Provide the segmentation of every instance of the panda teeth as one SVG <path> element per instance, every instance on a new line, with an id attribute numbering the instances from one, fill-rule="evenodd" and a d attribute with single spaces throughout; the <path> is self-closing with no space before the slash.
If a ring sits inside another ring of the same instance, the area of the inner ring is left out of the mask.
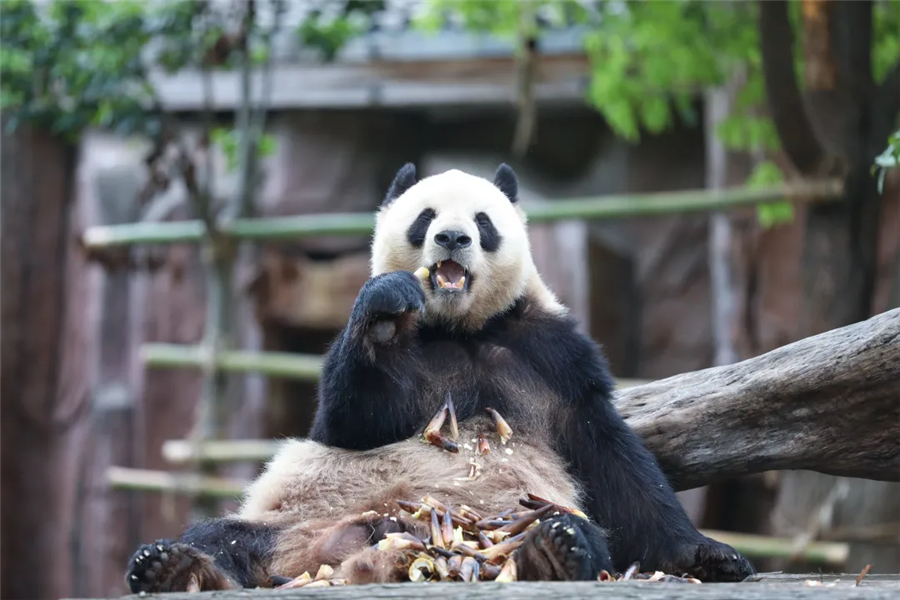
<path id="1" fill-rule="evenodd" d="M 442 275 L 438 274 L 437 277 L 437 282 L 440 288 L 445 288 L 448 284 Z"/>

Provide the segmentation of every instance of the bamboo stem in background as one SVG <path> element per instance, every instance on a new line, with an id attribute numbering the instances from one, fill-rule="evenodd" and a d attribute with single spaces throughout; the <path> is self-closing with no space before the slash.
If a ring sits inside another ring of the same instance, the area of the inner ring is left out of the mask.
<path id="1" fill-rule="evenodd" d="M 271 376 L 314 382 L 318 380 L 323 360 L 322 356 L 277 352 L 256 352 L 236 350 L 218 352 L 214 359 L 217 367 L 223 371 L 234 372 L 256 372 Z M 203 347 L 197 346 L 153 343 L 141 345 L 141 354 L 144 362 L 148 367 L 165 368 L 196 368 L 202 366 L 204 360 Z"/>
<path id="2" fill-rule="evenodd" d="M 302 381 L 318 382 L 324 358 L 320 355 L 280 352 L 260 352 L 236 350 L 228 350 L 216 353 L 214 358 L 216 366 L 220 371 L 235 372 L 255 372 L 270 376 Z M 141 345 L 141 357 L 146 366 L 156 368 L 197 368 L 202 367 L 206 358 L 203 346 L 197 346 L 159 343 L 150 343 Z M 617 379 L 616 384 L 619 389 L 646 384 L 647 380 L 635 379 Z"/>
<path id="3" fill-rule="evenodd" d="M 571 219 L 600 219 L 666 215 L 711 211 L 750 206 L 782 201 L 809 202 L 831 201 L 839 198 L 843 184 L 840 179 L 752 189 L 734 188 L 718 190 L 699 190 L 645 194 L 629 194 L 559 200 L 544 205 L 528 207 L 526 211 L 531 223 Z M 332 213 L 287 217 L 246 219 L 238 218 L 220 225 L 221 234 L 242 240 L 274 241 L 333 235 L 371 235 L 374 225 L 374 215 L 370 213 Z M 91 227 L 84 232 L 82 239 L 88 249 L 97 249 L 136 244 L 158 244 L 196 242 L 203 238 L 205 230 L 200 220 L 164 223 L 139 223 Z"/>

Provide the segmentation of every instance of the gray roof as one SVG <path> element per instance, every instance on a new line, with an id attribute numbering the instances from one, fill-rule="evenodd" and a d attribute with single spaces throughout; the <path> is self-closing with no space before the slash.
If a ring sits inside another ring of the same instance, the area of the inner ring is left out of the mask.
<path id="1" fill-rule="evenodd" d="M 424 32 L 414 26 L 413 20 L 426 10 L 427 0 L 385 0 L 385 10 L 374 15 L 372 27 L 367 33 L 353 39 L 339 52 L 335 62 L 367 62 L 374 59 L 401 61 L 408 60 L 457 60 L 511 55 L 514 48 L 512 38 L 506 39 L 494 35 L 474 33 L 465 29 L 461 23 L 449 22 L 438 32 Z M 288 10 L 282 17 L 282 33 L 277 38 L 275 60 L 279 62 L 302 62 L 319 59 L 313 52 L 302 48 L 294 31 L 315 7 L 324 7 L 322 13 L 327 15 L 329 6 L 335 9 L 342 3 L 295 1 L 288 3 Z M 581 52 L 587 27 L 559 21 L 549 16 L 537 15 L 543 30 L 540 45 L 542 54 L 553 54 Z M 259 13 L 259 22 L 264 26 L 269 26 L 273 20 L 268 4 L 261 3 Z M 583 2 L 585 9 L 594 11 L 589 3 Z M 225 3 L 229 0 L 216 0 L 217 3 Z"/>
<path id="2" fill-rule="evenodd" d="M 415 27 L 412 22 L 426 7 L 427 0 L 385 0 L 386 9 L 378 14 L 368 32 L 351 40 L 330 63 L 324 63 L 314 49 L 302 48 L 296 29 L 315 7 L 335 7 L 331 0 L 289 1 L 273 44 L 274 87 L 270 104 L 273 109 L 394 106 L 399 107 L 423 107 L 443 105 L 507 106 L 514 101 L 516 92 L 512 66 L 501 63 L 482 64 L 472 70 L 453 67 L 467 61 L 490 58 L 511 58 L 514 53 L 514 39 L 468 31 L 459 23 L 448 23 L 438 32 L 427 32 Z M 587 26 L 544 19 L 539 47 L 541 57 L 559 57 L 562 62 L 540 72 L 535 83 L 537 100 L 582 105 L 589 78 L 587 63 L 583 58 L 583 43 Z M 173 76 L 157 74 L 156 82 L 163 104 L 174 110 L 200 110 L 203 105 L 202 85 L 198 72 L 184 71 Z M 214 106 L 228 111 L 238 105 L 238 73 L 217 71 L 212 77 Z M 271 26 L 272 18 L 270 3 L 260 2 L 256 17 L 263 28 Z M 410 70 L 403 67 L 404 62 L 434 61 L 434 66 Z M 232 0 L 213 0 L 223 11 L 233 7 Z M 258 90 L 259 74 L 254 73 L 253 86 Z"/>

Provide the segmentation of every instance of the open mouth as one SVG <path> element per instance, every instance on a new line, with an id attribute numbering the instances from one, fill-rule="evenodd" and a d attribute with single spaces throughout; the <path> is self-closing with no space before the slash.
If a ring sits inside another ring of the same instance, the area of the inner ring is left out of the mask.
<path id="1" fill-rule="evenodd" d="M 468 271 L 466 268 L 452 260 L 439 261 L 430 269 L 433 289 L 438 291 L 453 292 L 460 292 L 468 290 L 470 279 Z"/>

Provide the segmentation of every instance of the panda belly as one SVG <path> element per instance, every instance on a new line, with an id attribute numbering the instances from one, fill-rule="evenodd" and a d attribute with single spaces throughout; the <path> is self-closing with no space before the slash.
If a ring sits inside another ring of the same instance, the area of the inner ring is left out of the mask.
<path id="1" fill-rule="evenodd" d="M 454 454 L 414 439 L 366 451 L 351 451 L 325 446 L 309 440 L 291 440 L 284 444 L 263 473 L 248 489 L 238 518 L 273 525 L 282 529 L 273 558 L 274 573 L 293 578 L 305 571 L 314 571 L 323 563 L 336 565 L 372 543 L 365 535 L 370 529 L 349 526 L 371 511 L 386 519 L 404 519 L 396 501 L 418 501 L 427 495 L 452 506 L 468 505 L 481 514 L 490 515 L 519 506 L 518 500 L 531 493 L 561 505 L 583 510 L 577 485 L 566 473 L 564 464 L 544 443 L 515 436 L 503 446 L 488 420 L 479 418 L 460 424 L 459 453 Z M 473 441 L 480 432 L 487 432 L 491 450 L 488 454 L 477 457 Z M 470 462 L 473 458 L 478 464 L 477 477 L 469 480 Z"/>
<path id="2" fill-rule="evenodd" d="M 309 440 L 292 440 L 285 443 L 256 482 L 249 487 L 239 514 L 241 518 L 275 524 L 325 519 L 336 519 L 373 510 L 382 513 L 391 512 L 391 501 L 402 500 L 416 501 L 427 495 L 455 505 L 466 504 L 480 512 L 498 512 L 515 506 L 525 494 L 532 493 L 562 505 L 581 509 L 579 491 L 559 457 L 542 442 L 522 438 L 515 435 L 503 446 L 487 420 L 479 418 L 460 424 L 459 453 L 454 454 L 424 443 L 417 438 L 366 451 L 351 451 L 325 446 Z M 487 437 L 492 450 L 482 457 L 475 454 L 475 440 L 479 432 L 491 432 Z M 477 477 L 469 480 L 472 459 L 477 463 Z"/>

